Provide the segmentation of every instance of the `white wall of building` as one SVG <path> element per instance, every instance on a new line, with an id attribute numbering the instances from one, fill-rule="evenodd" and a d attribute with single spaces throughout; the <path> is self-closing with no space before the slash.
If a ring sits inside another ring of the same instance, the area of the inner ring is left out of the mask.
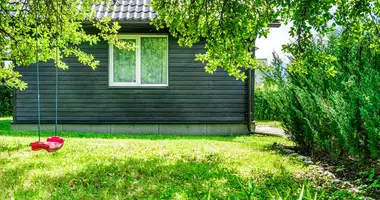
<path id="1" fill-rule="evenodd" d="M 272 52 L 276 50 L 277 53 L 284 62 L 287 63 L 289 62 L 287 58 L 285 53 L 282 50 L 282 45 L 289 43 L 291 39 L 289 32 L 291 24 L 287 24 L 289 25 L 282 25 L 278 28 L 271 28 L 267 38 L 259 38 L 256 42 L 256 47 L 260 48 L 256 51 L 256 58 L 261 59 L 267 59 L 268 63 L 268 65 L 270 65 L 273 59 Z"/>
<path id="2" fill-rule="evenodd" d="M 282 50 L 282 45 L 289 43 L 291 39 L 289 32 L 291 24 L 287 24 L 289 25 L 282 25 L 278 28 L 271 28 L 267 38 L 259 38 L 256 42 L 256 47 L 258 48 L 255 53 L 257 59 L 263 61 L 267 67 L 268 66 L 271 65 L 273 58 L 272 52 L 275 51 L 285 63 L 288 63 L 289 61 L 286 55 Z M 259 70 L 255 70 L 255 86 L 258 87 L 263 86 L 263 79 L 265 76 L 263 72 Z"/>

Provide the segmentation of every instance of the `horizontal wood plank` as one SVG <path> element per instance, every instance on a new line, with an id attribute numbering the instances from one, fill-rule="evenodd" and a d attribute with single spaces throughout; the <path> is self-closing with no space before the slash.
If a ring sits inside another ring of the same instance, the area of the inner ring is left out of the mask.
<path id="1" fill-rule="evenodd" d="M 58 80 L 58 104 L 59 120 L 69 123 L 94 122 L 151 122 L 177 122 L 188 123 L 216 122 L 242 122 L 246 121 L 247 99 L 247 82 L 237 81 L 221 69 L 212 74 L 206 73 L 204 68 L 205 64 L 195 60 L 195 54 L 205 53 L 204 42 L 194 45 L 190 48 L 183 48 L 178 45 L 176 39 L 169 38 L 169 86 L 156 88 L 130 87 L 121 87 L 117 88 L 108 86 L 108 44 L 102 43 L 93 46 L 81 45 L 82 50 L 93 55 L 101 63 L 95 70 L 78 62 L 74 55 L 64 59 L 69 68 L 65 70 L 59 69 Z M 26 67 L 15 67 L 23 75 L 22 79 L 28 83 L 28 88 L 23 91 L 17 91 L 16 110 L 15 114 L 18 122 L 30 122 L 36 120 L 37 104 L 36 64 Z M 41 117 L 42 121 L 54 121 L 55 113 L 55 69 L 53 61 L 39 63 L 40 69 L 40 75 Z"/>

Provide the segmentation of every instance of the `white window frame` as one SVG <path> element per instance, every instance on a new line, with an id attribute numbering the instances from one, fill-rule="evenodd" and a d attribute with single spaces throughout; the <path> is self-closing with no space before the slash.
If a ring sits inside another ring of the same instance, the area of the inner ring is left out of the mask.
<path id="1" fill-rule="evenodd" d="M 168 50 L 169 46 L 169 42 L 168 35 L 157 35 L 141 34 L 135 35 L 123 34 L 118 36 L 119 39 L 135 39 L 136 41 L 136 82 L 114 82 L 114 73 L 113 68 L 114 70 L 113 54 L 114 46 L 111 44 L 109 44 L 109 58 L 108 56 L 109 62 L 109 86 L 132 87 L 138 86 L 139 87 L 159 87 L 168 86 L 169 80 L 168 73 L 169 75 L 168 61 L 169 63 L 169 52 Z M 167 40 L 167 48 L 166 50 L 168 54 L 167 59 L 167 75 L 166 73 L 167 79 L 166 78 L 167 82 L 166 84 L 142 84 L 141 81 L 141 38 L 144 37 L 165 37 Z"/>

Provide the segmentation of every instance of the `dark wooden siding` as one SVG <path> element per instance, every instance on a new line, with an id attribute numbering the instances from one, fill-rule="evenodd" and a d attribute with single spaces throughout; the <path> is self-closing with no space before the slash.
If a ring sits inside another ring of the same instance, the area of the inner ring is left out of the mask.
<path id="1" fill-rule="evenodd" d="M 76 58 L 65 59 L 70 68 L 64 71 L 59 69 L 59 123 L 225 123 L 246 122 L 246 96 L 246 83 L 236 80 L 221 70 L 214 74 L 209 74 L 204 71 L 204 64 L 194 60 L 196 53 L 205 52 L 203 43 L 195 45 L 191 48 L 180 48 L 175 39 L 169 37 L 169 86 L 162 88 L 109 88 L 108 83 L 108 46 L 105 42 L 92 47 L 84 45 L 80 46 L 83 50 L 94 55 L 100 62 L 100 66 L 95 70 L 78 63 Z M 34 65 L 30 67 L 20 67 L 16 69 L 23 74 L 23 78 L 29 85 L 26 90 L 17 92 L 16 105 L 16 123 L 35 123 L 37 116 L 36 69 Z M 40 63 L 41 115 L 42 122 L 49 123 L 55 122 L 55 68 L 52 62 L 47 63 Z"/>

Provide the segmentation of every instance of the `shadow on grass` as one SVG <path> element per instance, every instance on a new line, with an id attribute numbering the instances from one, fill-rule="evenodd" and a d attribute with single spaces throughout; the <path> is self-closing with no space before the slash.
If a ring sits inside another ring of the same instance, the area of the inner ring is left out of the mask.
<path id="1" fill-rule="evenodd" d="M 2 196 L 1 193 L 7 193 L 6 191 L 10 192 L 14 192 L 14 188 L 18 188 L 23 187 L 23 182 L 26 176 L 26 174 L 32 170 L 38 169 L 42 169 L 46 167 L 46 163 L 24 163 L 20 162 L 15 168 L 10 168 L 4 169 L 0 167 L 0 180 L 2 180 L 0 183 L 0 191 L 2 191 L 0 194 L 1 199 L 12 199 L 14 198 L 6 197 Z M 1 163 L 2 161 L 0 160 L 0 166 L 4 164 L 6 163 Z"/>
<path id="2" fill-rule="evenodd" d="M 88 199 L 92 198 L 97 199 L 182 199 L 206 199 L 209 195 L 213 199 L 248 199 L 249 181 L 245 178 L 238 176 L 236 172 L 220 166 L 217 158 L 210 158 L 210 160 L 203 160 L 199 161 L 191 160 L 180 160 L 173 163 L 169 163 L 164 159 L 149 159 L 128 158 L 115 160 L 111 162 L 89 163 L 82 167 L 72 168 L 77 170 L 59 174 L 53 174 L 45 173 L 42 175 L 34 177 L 29 182 L 33 184 L 26 187 L 22 177 L 24 177 L 26 171 L 31 169 L 29 165 L 19 165 L 16 170 L 6 171 L 2 174 L 4 179 L 13 179 L 13 181 L 5 185 L 5 198 L 26 199 Z M 265 174 L 256 184 L 252 193 L 252 197 L 259 199 L 269 199 L 274 195 L 288 196 L 288 199 L 297 199 L 304 181 L 295 179 L 290 173 L 285 170 L 280 175 L 276 175 L 269 173 Z M 39 168 L 43 171 L 43 166 Z"/>

